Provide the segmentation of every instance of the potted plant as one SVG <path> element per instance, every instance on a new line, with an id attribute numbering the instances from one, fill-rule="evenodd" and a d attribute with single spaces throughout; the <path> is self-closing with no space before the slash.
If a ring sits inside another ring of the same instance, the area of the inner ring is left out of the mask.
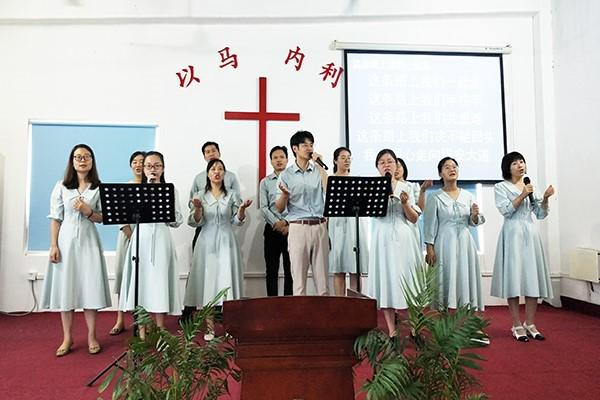
<path id="1" fill-rule="evenodd" d="M 467 306 L 460 307 L 451 312 L 445 307 L 430 307 L 437 302 L 439 290 L 437 267 L 418 267 L 411 283 L 403 282 L 403 288 L 408 305 L 406 321 L 398 322 L 397 333 L 403 327 L 411 333 L 406 337 L 395 336 L 391 338 L 381 330 L 375 329 L 358 338 L 355 343 L 355 353 L 361 362 L 366 360 L 373 370 L 373 375 L 363 383 L 361 390 L 367 394 L 367 400 L 400 399 L 486 399 L 485 393 L 472 394 L 479 381 L 469 372 L 474 369 L 480 369 L 478 362 L 484 358 L 470 350 L 483 345 L 474 339 L 481 339 L 485 336 L 481 331 L 488 323 L 477 314 L 475 310 Z"/>
<path id="2" fill-rule="evenodd" d="M 134 312 L 135 324 L 146 326 L 146 334 L 143 340 L 135 335 L 129 342 L 125 362 L 113 369 L 99 388 L 99 392 L 103 392 L 114 381 L 112 400 L 126 399 L 131 400 L 175 399 L 180 400 L 202 399 L 216 400 L 219 396 L 228 392 L 228 378 L 240 381 L 240 370 L 233 364 L 234 354 L 233 340 L 228 335 L 217 337 L 206 343 L 201 343 L 196 340 L 196 336 L 205 325 L 207 319 L 216 319 L 216 304 L 225 296 L 227 288 L 218 294 L 210 303 L 194 314 L 193 318 L 181 323 L 181 329 L 174 335 L 166 330 L 157 328 L 147 311 L 139 306 Z"/>

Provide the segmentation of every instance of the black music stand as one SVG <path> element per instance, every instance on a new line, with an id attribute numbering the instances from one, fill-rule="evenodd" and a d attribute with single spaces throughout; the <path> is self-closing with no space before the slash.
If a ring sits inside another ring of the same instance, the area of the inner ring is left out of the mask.
<path id="1" fill-rule="evenodd" d="M 166 223 L 175 221 L 175 192 L 174 185 L 170 183 L 125 184 L 120 183 L 116 184 L 99 184 L 102 210 L 103 225 L 117 225 L 135 224 L 135 254 L 132 258 L 135 262 L 134 308 L 138 306 L 139 284 L 139 225 L 143 223 Z M 127 351 L 123 353 L 88 382 L 86 386 L 91 386 L 102 376 L 114 366 L 118 366 L 119 361 L 126 355 Z M 138 324 L 134 323 L 133 335 L 138 336 Z"/>
<path id="2" fill-rule="evenodd" d="M 360 244 L 359 239 L 359 217 L 381 217 L 387 214 L 389 191 L 391 184 L 391 177 L 362 177 L 340 176 L 331 176 L 328 178 L 324 216 L 329 217 L 355 217 L 356 231 L 356 240 L 354 249 L 356 262 L 357 284 L 357 291 L 361 292 Z"/>

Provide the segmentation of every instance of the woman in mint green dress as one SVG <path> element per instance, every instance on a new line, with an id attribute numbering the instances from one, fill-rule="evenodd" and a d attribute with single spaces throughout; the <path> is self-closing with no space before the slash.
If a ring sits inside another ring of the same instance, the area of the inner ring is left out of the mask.
<path id="1" fill-rule="evenodd" d="M 96 320 L 97 310 L 111 306 L 110 293 L 106 265 L 100 240 L 95 224 L 102 222 L 101 206 L 98 187 L 100 183 L 92 149 L 84 144 L 78 144 L 71 150 L 64 179 L 56 183 L 51 195 L 50 212 L 50 242 L 49 263 L 44 281 L 43 291 L 40 302 L 40 308 L 61 312 L 61 317 L 63 332 L 63 341 L 55 353 L 58 358 L 69 353 L 73 344 L 72 335 L 73 314 L 75 309 L 83 309 L 88 331 L 87 341 L 89 354 L 97 354 L 102 350 L 96 338 Z"/>
<path id="2" fill-rule="evenodd" d="M 376 158 L 376 167 L 382 176 L 389 174 L 392 178 L 392 188 L 393 194 L 388 200 L 388 209 L 386 217 L 376 217 L 371 219 L 371 241 L 369 263 L 369 276 L 367 284 L 367 294 L 377 300 L 378 307 L 382 309 L 390 336 L 396 335 L 395 315 L 399 310 L 406 309 L 407 305 L 402 288 L 403 281 L 409 284 L 413 281 L 414 272 L 417 266 L 422 263 L 422 254 L 412 227 L 416 222 L 418 217 L 411 189 L 406 183 L 397 181 L 394 177 L 394 173 L 397 167 L 397 157 L 391 149 L 385 149 L 380 151 Z"/>
<path id="3" fill-rule="evenodd" d="M 466 190 L 459 188 L 457 184 L 459 173 L 458 163 L 452 157 L 444 157 L 438 164 L 438 172 L 444 186 L 430 195 L 427 201 L 424 216 L 424 239 L 427 250 L 426 260 L 428 264 L 435 265 L 439 272 L 441 304 L 453 309 L 466 304 L 482 312 L 484 308 L 481 286 L 481 278 L 479 258 L 475 242 L 470 233 L 469 227 L 485 223 L 485 218 L 479 211 L 478 205 L 474 203 L 472 194 Z"/>
<path id="4" fill-rule="evenodd" d="M 329 264 L 329 272 L 334 274 L 334 292 L 336 296 L 346 296 L 346 275 L 349 275 L 350 288 L 357 291 L 358 281 L 356 270 L 356 255 L 354 248 L 356 245 L 356 221 L 355 217 L 330 217 L 328 220 L 328 232 L 330 241 Z M 334 176 L 349 176 L 351 164 L 351 153 L 349 149 L 345 147 L 339 147 L 334 152 L 333 162 L 334 164 Z M 361 274 L 368 272 L 367 221 L 365 218 L 359 218 L 359 226 L 360 266 Z"/>
<path id="5" fill-rule="evenodd" d="M 118 235 L 115 259 L 115 275 L 114 292 L 119 297 L 121 287 L 122 277 L 126 256 L 132 234 L 135 228 L 134 224 L 127 224 L 120 227 Z M 130 157 L 130 166 L 134 179 L 129 181 L 129 183 L 141 183 L 143 172 L 143 161 L 145 156 L 145 152 L 139 151 L 135 151 Z M 117 319 L 113 327 L 109 332 L 110 335 L 118 335 L 124 331 L 124 315 L 123 311 L 119 310 L 117 312 Z"/>
<path id="6" fill-rule="evenodd" d="M 237 191 L 227 189 L 224 183 L 226 172 L 225 164 L 219 159 L 210 160 L 207 166 L 206 186 L 193 195 L 188 216 L 188 225 L 195 228 L 202 227 L 192 254 L 192 261 L 184 298 L 184 303 L 186 307 L 198 308 L 206 305 L 215 298 L 221 290 L 228 288 L 226 299 L 241 299 L 243 288 L 243 262 L 240 250 L 232 226 L 239 226 L 243 224 L 246 218 L 246 209 L 252 204 L 252 200 L 241 200 Z M 214 338 L 214 323 L 213 319 L 207 319 L 204 339 L 208 341 Z M 220 306 L 224 299 L 219 299 Z"/>
<path id="7" fill-rule="evenodd" d="M 179 290 L 179 269 L 175 245 L 170 229 L 179 227 L 184 220 L 180 210 L 178 194 L 175 190 L 175 221 L 168 223 L 144 223 L 139 226 L 139 268 L 138 304 L 153 315 L 159 328 L 165 328 L 165 314 L 174 315 L 181 315 L 182 305 Z M 123 311 L 131 311 L 136 307 L 135 300 L 136 281 L 135 276 L 135 263 L 133 259 L 136 254 L 136 241 L 138 241 L 138 234 L 134 230 L 127 252 L 124 267 L 119 302 L 119 309 Z M 146 154 L 143 162 L 144 174 L 142 183 L 164 183 L 164 159 L 162 153 L 151 151 Z M 140 327 L 140 336 L 144 337 L 145 327 Z"/>
<path id="8" fill-rule="evenodd" d="M 218 159 L 210 161 L 207 166 L 207 179 L 206 186 L 193 195 L 188 218 L 188 225 L 195 228 L 201 226 L 202 228 L 192 255 L 192 262 L 184 298 L 184 305 L 196 308 L 206 306 L 222 289 L 229 288 L 226 299 L 240 299 L 242 295 L 243 283 L 243 262 L 239 246 L 233 230 L 232 225 L 240 226 L 244 223 L 246 216 L 245 211 L 252 203 L 251 199 L 242 202 L 237 191 L 227 189 L 224 184 L 226 170 L 223 162 Z M 221 298 L 218 305 L 223 304 Z"/>
<path id="9" fill-rule="evenodd" d="M 550 184 L 542 196 L 538 195 L 531 184 L 524 181 L 527 167 L 524 157 L 519 152 L 510 152 L 503 157 L 501 165 L 504 181 L 495 185 L 495 198 L 496 206 L 505 219 L 498 240 L 490 295 L 507 299 L 512 321 L 511 333 L 517 341 L 528 341 L 528 336 L 542 341 L 545 337 L 536 329 L 535 320 L 538 298 L 553 298 L 549 269 L 545 259 L 543 246 L 538 229 L 534 223 L 532 215 L 539 219 L 544 219 L 548 214 L 548 199 L 556 192 Z M 525 296 L 526 319 L 522 324 L 519 314 L 519 296 Z"/>
<path id="10" fill-rule="evenodd" d="M 407 181 L 408 173 L 408 169 L 406 164 L 402 158 L 398 158 L 397 168 L 394 177 L 397 181 L 402 182 L 407 184 L 412 192 L 415 204 L 414 208 L 420 218 L 425 208 L 426 198 L 426 192 L 433 184 L 432 180 L 425 180 L 422 185 L 417 182 L 413 182 Z M 414 224 L 412 228 L 420 248 L 423 248 L 422 231 L 421 233 L 422 227 L 419 223 L 419 220 Z"/>

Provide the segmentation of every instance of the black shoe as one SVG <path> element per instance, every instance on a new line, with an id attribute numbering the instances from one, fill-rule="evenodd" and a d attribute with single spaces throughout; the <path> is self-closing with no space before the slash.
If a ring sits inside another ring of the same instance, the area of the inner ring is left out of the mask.
<path id="1" fill-rule="evenodd" d="M 528 325 L 524 321 L 523 326 L 524 330 L 525 329 L 527 336 L 528 336 L 536 340 L 541 340 L 539 341 L 545 340 L 545 338 L 537 329 L 534 324 Z"/>
<path id="2" fill-rule="evenodd" d="M 196 309 L 195 307 L 185 306 L 182 312 L 182 314 L 179 318 L 179 323 L 186 323 L 190 321 Z"/>

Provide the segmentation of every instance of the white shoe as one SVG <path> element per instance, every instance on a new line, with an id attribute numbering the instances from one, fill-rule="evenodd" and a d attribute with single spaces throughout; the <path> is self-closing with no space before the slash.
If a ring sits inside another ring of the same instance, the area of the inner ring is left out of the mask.
<path id="1" fill-rule="evenodd" d="M 480 343 L 486 346 L 490 345 L 490 339 L 486 337 L 482 338 L 471 338 L 470 340 L 474 342 Z"/>
<path id="2" fill-rule="evenodd" d="M 483 332 L 482 331 L 478 331 L 479 335 L 480 334 L 484 336 L 480 338 L 471 338 L 470 340 L 475 342 L 480 343 L 486 346 L 491 344 L 489 337 Z"/>
<path id="3" fill-rule="evenodd" d="M 520 326 L 513 326 L 511 329 L 512 335 L 517 341 L 524 342 L 528 342 L 529 340 L 527 336 L 525 328 L 519 325 Z"/>

